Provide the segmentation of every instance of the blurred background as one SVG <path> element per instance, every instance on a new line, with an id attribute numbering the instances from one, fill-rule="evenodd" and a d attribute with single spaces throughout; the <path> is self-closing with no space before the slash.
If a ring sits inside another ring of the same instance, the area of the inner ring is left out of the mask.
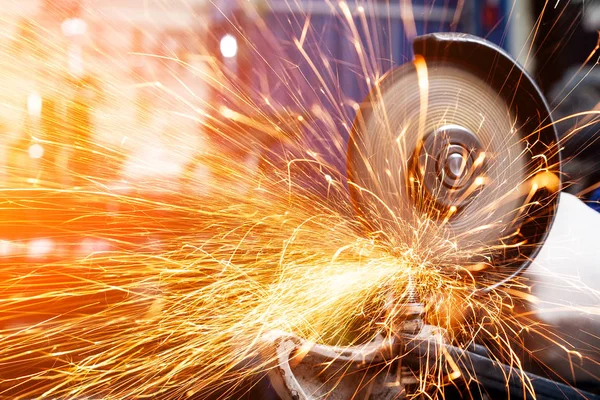
<path id="1" fill-rule="evenodd" d="M 255 103 L 262 115 L 328 114 L 335 116 L 326 128 L 346 133 L 358 105 L 370 90 L 352 42 L 348 20 L 333 4 L 323 0 L 291 2 L 280 0 L 254 0 L 249 2 L 190 0 L 4 0 L 1 9 L 0 44 L 3 54 L 0 64 L 0 185 L 26 189 L 45 185 L 83 187 L 94 182 L 125 193 L 130 190 L 162 193 L 179 190 L 193 181 L 195 187 L 185 188 L 206 196 L 209 185 L 198 185 L 212 176 L 204 160 L 215 147 L 256 171 L 266 150 L 277 145 L 258 130 L 229 124 L 226 113 L 240 109 L 240 96 Z M 556 119 L 575 113 L 595 109 L 600 98 L 600 73 L 596 70 L 600 1 L 572 1 L 549 2 L 542 0 L 427 0 L 411 2 L 410 19 L 403 4 L 383 1 L 348 4 L 354 26 L 369 45 L 368 50 L 380 74 L 412 58 L 406 23 L 418 34 L 439 31 L 462 31 L 482 36 L 506 49 L 533 75 L 551 103 Z M 590 207 L 597 207 L 600 160 L 597 156 L 597 126 L 586 116 L 558 123 L 559 134 L 565 136 L 575 127 L 586 126 L 562 148 L 570 191 L 590 200 Z M 37 226 L 34 233 L 17 223 L 0 244 L 2 254 L 59 253 L 46 238 L 30 249 L 21 242 L 28 236 L 45 236 Z M 319 137 L 313 144 L 343 175 L 345 149 Z M 217 129 L 207 129 L 205 118 L 220 119 Z M 284 83 L 289 73 L 301 77 L 293 87 Z M 293 41 L 304 37 L 302 52 Z M 330 73 L 314 72 L 324 65 Z M 303 93 L 300 109 L 296 91 Z M 318 65 L 311 65 L 306 59 L 319 60 Z"/>
<path id="2" fill-rule="evenodd" d="M 0 12 L 0 47 L 3 53 L 0 63 L 0 185 L 25 190 L 42 186 L 88 187 L 94 183 L 125 193 L 134 190 L 161 197 L 183 188 L 202 195 L 208 195 L 211 170 L 203 160 L 215 149 L 254 170 L 258 169 L 266 151 L 278 145 L 258 130 L 229 123 L 226 113 L 241 109 L 240 96 L 259 105 L 260 115 L 325 114 L 336 115 L 326 128 L 347 132 L 355 111 L 370 89 L 352 42 L 347 18 L 330 2 L 323 0 L 289 2 L 282 0 L 220 1 L 190 0 L 4 0 Z M 549 3 L 543 0 L 425 0 L 412 2 L 410 19 L 402 3 L 379 1 L 348 3 L 352 21 L 360 36 L 370 43 L 368 49 L 379 74 L 412 58 L 406 24 L 409 19 L 417 34 L 439 31 L 459 31 L 480 35 L 506 49 L 532 74 L 551 103 L 556 119 L 575 113 L 595 109 L 600 98 L 600 74 L 596 69 L 600 2 L 571 0 Z M 575 127 L 586 126 L 564 145 L 565 171 L 570 191 L 588 199 L 590 207 L 597 207 L 600 160 L 597 156 L 597 126 L 584 116 L 558 123 L 559 134 L 565 136 Z M 6 256 L 57 256 L 61 245 L 47 238 L 43 230 L 16 223 L 12 232 L 3 232 L 0 253 Z M 319 137 L 311 143 L 343 174 L 345 149 Z M 306 59 L 317 60 L 332 73 L 319 73 Z M 301 77 L 292 88 L 282 77 L 291 73 Z M 81 243 L 83 249 L 105 248 L 105 242 Z M 16 221 L 37 219 L 35 215 L 9 216 Z M 216 129 L 207 129 L 206 118 L 219 120 Z M 301 52 L 293 39 L 300 37 L 305 39 Z M 295 92 L 303 92 L 301 110 Z"/>

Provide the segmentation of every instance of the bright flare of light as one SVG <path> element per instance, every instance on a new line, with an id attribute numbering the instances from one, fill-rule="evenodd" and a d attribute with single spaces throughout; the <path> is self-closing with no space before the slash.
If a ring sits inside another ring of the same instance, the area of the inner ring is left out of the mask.
<path id="1" fill-rule="evenodd" d="M 68 37 L 80 36 L 85 34 L 87 31 L 87 23 L 80 18 L 71 18 L 64 21 L 61 25 L 61 29 L 63 34 Z"/>
<path id="2" fill-rule="evenodd" d="M 12 253 L 13 249 L 13 245 L 10 241 L 4 240 L 0 240 L 0 255 L 2 256 L 6 256 Z"/>
<path id="3" fill-rule="evenodd" d="M 221 38 L 220 43 L 220 50 L 223 57 L 228 58 L 234 58 L 237 54 L 238 48 L 238 44 L 236 39 L 232 34 L 227 34 Z"/>
<path id="4" fill-rule="evenodd" d="M 67 67 L 69 72 L 73 75 L 79 77 L 83 75 L 84 71 L 83 53 L 81 46 L 76 44 L 69 45 L 67 56 Z"/>
<path id="5" fill-rule="evenodd" d="M 224 106 L 220 108 L 220 111 L 223 116 L 228 119 L 233 119 L 236 117 L 237 113 L 229 108 Z"/>
<path id="6" fill-rule="evenodd" d="M 29 242 L 28 247 L 28 256 L 31 258 L 39 258 L 43 257 L 47 255 L 53 250 L 54 246 L 54 242 L 49 239 L 41 238 L 43 239 L 36 239 Z"/>
<path id="7" fill-rule="evenodd" d="M 28 153 L 31 159 L 39 159 L 43 157 L 44 153 L 44 147 L 37 143 L 35 143 L 30 146 L 29 145 Z"/>
<path id="8" fill-rule="evenodd" d="M 37 93 L 32 93 L 28 95 L 27 100 L 27 111 L 30 116 L 35 117 L 40 117 L 42 109 L 42 100 L 41 96 Z"/>

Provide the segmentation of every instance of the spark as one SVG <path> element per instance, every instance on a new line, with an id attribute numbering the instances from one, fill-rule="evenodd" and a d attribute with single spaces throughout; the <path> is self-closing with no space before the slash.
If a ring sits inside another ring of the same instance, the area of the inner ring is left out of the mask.
<path id="1" fill-rule="evenodd" d="M 501 349 L 495 357 L 520 372 L 518 333 L 524 330 L 540 333 L 569 353 L 584 357 L 525 313 L 515 312 L 517 300 L 540 303 L 519 279 L 486 292 L 476 291 L 475 273 L 483 271 L 502 277 L 488 260 L 510 247 L 481 248 L 478 235 L 500 224 L 479 225 L 468 232 L 462 249 L 433 222 L 431 203 L 424 206 L 414 224 L 399 220 L 390 205 L 382 204 L 381 220 L 392 220 L 399 231 L 410 232 L 410 240 L 399 238 L 378 220 L 365 233 L 365 224 L 356 215 L 343 177 L 336 173 L 335 162 L 344 162 L 348 125 L 338 125 L 360 106 L 329 83 L 337 76 L 332 57 L 323 48 L 315 55 L 309 45 L 319 34 L 308 15 L 299 14 L 300 37 L 291 38 L 299 58 L 288 57 L 260 15 L 256 25 L 276 60 L 269 59 L 234 22 L 219 44 L 223 57 L 234 59 L 244 43 L 262 63 L 260 90 L 225 72 L 208 48 L 198 49 L 203 68 L 193 66 L 177 56 L 137 53 L 104 54 L 116 68 L 92 81 L 72 83 L 67 64 L 52 59 L 52 54 L 66 54 L 62 39 L 32 21 L 32 34 L 45 45 L 36 47 L 26 32 L 21 34 L 27 56 L 16 54 L 5 42 L 0 49 L 8 83 L 2 95 L 12 111 L 25 107 L 34 131 L 45 129 L 46 135 L 28 149 L 30 157 L 42 163 L 35 169 L 21 160 L 11 162 L 1 188 L 1 233 L 37 232 L 44 238 L 13 237 L 0 240 L 0 339 L 0 395 L 14 398 L 104 396 L 111 398 L 169 398 L 226 393 L 259 376 L 271 360 L 254 361 L 266 344 L 261 340 L 269 331 L 286 331 L 307 339 L 308 343 L 325 343 L 338 346 L 366 343 L 379 336 L 392 336 L 412 293 L 424 304 L 426 322 L 445 331 L 450 342 L 464 348 L 476 341 L 491 341 Z M 361 31 L 347 2 L 332 7 L 358 60 L 356 68 L 367 86 L 376 85 L 383 72 L 374 54 L 374 44 Z M 134 85 L 119 82 L 119 66 L 128 55 L 172 68 L 173 84 L 148 77 Z M 445 353 L 451 372 L 420 371 L 420 390 L 441 392 L 448 382 L 462 377 L 456 361 Z M 557 188 L 558 176 L 542 172 L 524 181 L 514 192 L 531 197 L 542 188 Z M 429 82 L 425 59 L 415 58 L 421 101 L 420 132 L 424 134 Z M 133 88 L 153 91 L 162 102 L 155 114 L 122 94 Z M 226 106 L 196 92 L 177 76 L 188 72 L 208 90 L 218 90 L 228 98 Z M 165 131 L 122 117 L 121 109 L 139 108 L 144 117 L 160 121 Z M 408 37 L 417 35 L 411 2 L 400 2 Z M 86 102 L 96 109 L 97 122 L 107 135 L 94 135 L 83 109 Z M 71 120 L 59 112 L 47 117 L 49 98 L 71 108 Z M 150 171 L 139 182 L 117 173 L 129 162 L 134 170 Z M 88 28 L 78 20 L 66 20 L 68 34 L 84 35 Z M 302 62 L 316 75 L 320 87 L 307 87 Z M 36 89 L 16 83 L 46 70 Z M 167 169 L 157 157 L 162 150 L 179 165 Z M 22 150 L 16 140 L 4 146 L 16 160 Z M 408 123 L 401 132 L 392 132 L 399 148 L 403 149 Z M 76 91 L 87 99 L 73 105 L 66 94 Z M 328 142 L 332 162 L 324 159 L 320 142 Z M 357 8 L 360 18 L 367 18 L 371 2 Z M 277 90 L 291 99 L 293 108 L 278 100 Z M 509 194 L 488 207 L 499 207 L 511 200 Z M 443 220 L 448 221 L 460 210 L 453 206 Z M 482 164 L 490 155 L 482 152 L 474 164 Z M 81 73 L 82 54 L 77 53 L 77 74 Z M 485 185 L 487 177 L 479 176 L 474 185 Z M 528 218 L 526 210 L 519 209 L 516 218 Z M 197 126 L 210 141 L 197 138 Z M 39 119 L 50 124 L 44 128 L 33 123 Z M 272 149 L 278 144 L 286 148 L 279 154 Z M 311 349 L 302 348 L 296 363 Z M 511 230 L 504 239 L 522 235 Z M 103 69 L 87 60 L 90 69 Z"/>

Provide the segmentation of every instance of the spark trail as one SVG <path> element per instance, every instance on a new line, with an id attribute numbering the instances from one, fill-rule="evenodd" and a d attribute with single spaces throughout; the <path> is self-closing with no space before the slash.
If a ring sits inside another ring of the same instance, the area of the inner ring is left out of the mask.
<path id="1" fill-rule="evenodd" d="M 320 33 L 312 28 L 310 15 L 298 13 L 292 23 L 303 28 L 285 47 L 276 41 L 268 22 L 251 6 L 259 36 L 279 58 L 274 61 L 258 47 L 258 42 L 232 20 L 230 24 L 260 62 L 260 91 L 225 70 L 206 47 L 197 49 L 203 68 L 176 54 L 159 55 L 136 51 L 133 56 L 164 64 L 172 86 L 162 83 L 162 77 L 123 84 L 116 70 L 74 83 L 64 65 L 47 54 L 65 52 L 60 38 L 34 19 L 14 39 L 24 45 L 17 50 L 5 40 L 0 51 L 8 77 L 38 76 L 35 94 L 58 103 L 56 115 L 26 117 L 26 140 L 5 143 L 5 153 L 11 160 L 3 177 L 0 230 L 13 236 L 12 253 L 32 251 L 23 235 L 35 232 L 67 249 L 62 257 L 38 260 L 4 256 L 0 276 L 0 396 L 7 398 L 74 398 L 85 395 L 106 398 L 165 398 L 229 396 L 246 381 L 261 376 L 270 360 L 260 360 L 263 334 L 273 330 L 285 330 L 315 342 L 342 345 L 365 343 L 379 335 L 390 335 L 410 294 L 417 293 L 424 305 L 426 322 L 447 329 L 451 342 L 464 347 L 475 341 L 493 343 L 498 349 L 496 358 L 520 370 L 519 336 L 527 330 L 541 333 L 571 352 L 567 339 L 560 339 L 519 311 L 519 301 L 528 297 L 526 284 L 517 280 L 485 293 L 474 294 L 473 271 L 489 266 L 469 262 L 474 255 L 504 250 L 478 247 L 474 237 L 469 248 L 458 248 L 454 239 L 440 232 L 427 214 L 401 229 L 411 232 L 412 240 L 391 240 L 369 221 L 370 231 L 355 214 L 345 180 L 337 164 L 345 165 L 345 142 L 356 104 L 337 89 L 335 61 L 326 49 L 313 44 Z M 357 54 L 356 70 L 366 88 L 376 83 L 387 67 L 373 41 L 364 39 L 355 21 L 367 27 L 375 2 L 357 3 L 326 3 L 343 22 L 344 39 Z M 169 119 L 159 143 L 150 143 L 148 152 L 130 153 L 144 146 L 153 125 L 144 98 L 129 99 L 121 94 L 134 88 L 146 88 L 165 101 L 158 106 Z M 1 91 L 9 110 L 22 108 L 32 88 L 12 84 Z M 183 71 L 229 100 L 224 106 L 197 94 L 181 76 Z M 423 372 L 421 390 L 441 396 L 448 377 Z M 176 168 L 177 178 L 160 176 L 160 151 L 189 163 Z M 96 110 L 97 120 L 106 122 L 104 136 L 94 135 L 82 109 L 88 101 Z M 191 124 L 224 147 L 198 146 Z M 79 255 L 74 250 L 83 238 L 107 244 Z M 31 167 L 29 153 L 31 142 L 42 146 L 47 154 Z M 138 106 L 141 120 L 125 119 L 115 110 Z M 124 165 L 144 174 L 138 181 L 117 175 Z M 303 75 L 310 71 L 318 77 L 320 87 L 308 87 Z M 131 54 L 103 54 L 115 65 Z M 86 98 L 78 104 L 70 103 L 76 94 Z M 38 97 L 32 96 L 27 104 L 34 109 Z M 286 57 L 291 47 L 300 58 Z M 69 120 L 60 105 L 74 113 Z M 402 10 L 411 10 L 409 2 L 402 2 Z M 284 93 L 286 100 L 278 100 L 274 93 Z M 39 121 L 53 125 L 45 131 Z"/>

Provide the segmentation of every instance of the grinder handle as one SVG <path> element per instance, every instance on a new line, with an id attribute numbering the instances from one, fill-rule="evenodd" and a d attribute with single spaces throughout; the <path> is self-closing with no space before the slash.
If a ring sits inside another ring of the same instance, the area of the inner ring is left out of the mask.
<path id="1" fill-rule="evenodd" d="M 532 305 L 536 312 L 538 319 L 551 324 L 567 319 L 583 317 L 600 321 L 600 215 L 574 196 L 566 193 L 561 193 L 559 204 L 553 225 L 541 250 L 524 274 L 532 287 L 532 294 L 540 301 Z"/>
<path id="2" fill-rule="evenodd" d="M 540 322 L 554 338 L 555 343 L 547 342 L 544 338 L 533 335 L 532 342 L 527 347 L 535 351 L 537 358 L 558 375 L 588 387 L 597 387 L 597 378 L 600 374 L 600 351 L 597 346 L 600 335 L 600 215 L 574 196 L 562 192 L 556 216 L 546 241 L 536 258 L 523 273 L 534 297 L 527 303 L 528 313 L 536 321 Z M 556 345 L 564 339 L 563 346 Z"/>

